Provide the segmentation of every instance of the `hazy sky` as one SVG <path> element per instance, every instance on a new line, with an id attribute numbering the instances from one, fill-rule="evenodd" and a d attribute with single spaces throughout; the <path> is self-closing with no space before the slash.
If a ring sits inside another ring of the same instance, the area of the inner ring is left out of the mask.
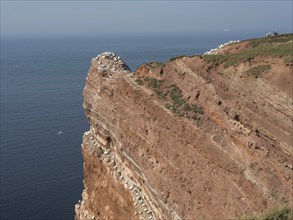
<path id="1" fill-rule="evenodd" d="M 228 28 L 232 31 L 267 31 L 292 32 L 292 0 L 284 1 L 279 0 L 271 1 L 199 1 L 88 1 L 5 1 L 1 0 L 1 35 L 6 36 L 17 35 L 15 36 L 34 35 L 71 35 L 76 36 L 81 35 L 114 34 L 144 34 L 167 33 L 201 32 L 205 31 L 218 32 Z"/>

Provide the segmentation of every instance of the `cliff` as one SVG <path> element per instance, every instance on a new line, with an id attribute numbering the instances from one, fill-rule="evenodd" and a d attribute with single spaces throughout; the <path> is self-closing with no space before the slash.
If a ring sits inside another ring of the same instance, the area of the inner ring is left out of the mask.
<path id="1" fill-rule="evenodd" d="M 84 134 L 81 148 L 84 159 L 84 190 L 82 194 L 82 201 L 75 205 L 76 219 L 227 219 L 263 211 L 276 206 L 292 206 L 292 125 L 293 115 L 292 68 L 293 64 L 292 51 L 293 40 L 292 35 L 283 35 L 275 37 L 258 39 L 230 43 L 206 55 L 186 56 L 174 58 L 165 63 L 156 62 L 141 65 L 133 74 L 121 58 L 112 53 L 104 53 L 93 59 L 86 80 L 83 107 L 91 129 Z"/>

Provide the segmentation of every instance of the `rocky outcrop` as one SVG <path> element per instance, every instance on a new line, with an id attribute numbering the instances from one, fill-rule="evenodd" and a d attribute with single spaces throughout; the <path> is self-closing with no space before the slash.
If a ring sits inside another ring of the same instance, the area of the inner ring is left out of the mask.
<path id="1" fill-rule="evenodd" d="M 292 64 L 283 57 L 257 56 L 229 66 L 220 62 L 209 62 L 211 57 L 199 56 L 174 58 L 164 64 L 160 63 L 143 64 L 133 74 L 122 59 L 109 52 L 92 59 L 84 90 L 84 100 L 83 107 L 91 127 L 83 136 L 82 151 L 84 159 L 84 189 L 81 200 L 75 207 L 76 219 L 227 219 L 264 210 L 277 205 L 292 205 L 292 98 Z M 230 44 L 220 50 L 218 54 L 233 54 L 247 49 L 248 41 Z"/>

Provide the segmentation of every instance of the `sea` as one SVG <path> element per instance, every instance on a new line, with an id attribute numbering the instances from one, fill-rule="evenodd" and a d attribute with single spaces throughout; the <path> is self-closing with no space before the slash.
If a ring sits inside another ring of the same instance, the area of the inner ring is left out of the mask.
<path id="1" fill-rule="evenodd" d="M 113 51 L 125 61 L 133 72 L 140 64 L 154 61 L 165 62 L 175 56 L 201 54 L 221 44 L 231 40 L 239 40 L 257 37 L 257 33 L 249 33 L 243 34 L 226 32 L 221 34 L 181 34 L 122 36 L 113 35 L 105 36 L 60 37 L 56 36 L 52 37 L 13 37 L 1 38 L 1 195 L 1 214 L 0 219 L 74 219 L 74 206 L 81 197 L 83 186 L 83 160 L 81 152 L 82 134 L 90 128 L 83 111 L 82 106 L 83 99 L 82 94 L 86 76 L 92 58 L 105 51 Z"/>

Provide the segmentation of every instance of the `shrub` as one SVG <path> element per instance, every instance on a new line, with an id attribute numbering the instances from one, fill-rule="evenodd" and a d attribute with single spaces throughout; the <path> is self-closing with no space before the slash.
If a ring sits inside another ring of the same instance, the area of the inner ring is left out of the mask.
<path id="1" fill-rule="evenodd" d="M 185 101 L 184 99 L 176 99 L 174 100 L 173 101 L 173 105 L 177 107 L 179 107 L 186 102 Z"/>
<path id="2" fill-rule="evenodd" d="M 259 78 L 257 77 L 261 76 L 261 74 L 267 71 L 271 68 L 271 65 L 258 65 L 258 66 L 250 68 L 248 71 L 246 71 L 247 74 L 251 74 L 252 75 L 256 78 Z"/>
<path id="3" fill-rule="evenodd" d="M 200 114 L 204 114 L 204 109 L 202 107 L 198 107 L 198 113 Z"/>
<path id="4" fill-rule="evenodd" d="M 167 109 L 171 109 L 172 105 L 173 104 L 167 103 L 166 102 L 165 106 Z"/>
<path id="5" fill-rule="evenodd" d="M 170 96 L 173 101 L 178 99 L 182 97 L 182 93 L 181 89 L 176 85 L 174 84 L 170 86 L 169 93 Z"/>
<path id="6" fill-rule="evenodd" d="M 169 100 L 169 102 L 164 105 L 166 109 L 168 109 L 172 111 L 176 116 L 180 117 L 184 117 L 198 121 L 201 119 L 200 114 L 203 114 L 203 108 L 199 107 L 195 104 L 191 104 L 187 103 L 187 101 L 183 96 L 182 91 L 177 85 L 173 84 L 166 89 L 168 90 L 164 93 L 165 92 L 161 88 L 164 82 L 163 80 L 158 80 L 154 78 L 150 78 L 146 77 L 142 80 L 139 79 L 135 81 L 141 85 L 147 83 L 148 87 L 150 87 L 156 94 L 160 99 Z"/>
<path id="7" fill-rule="evenodd" d="M 195 113 L 199 112 L 198 111 L 197 105 L 193 104 L 191 106 L 191 111 Z"/>
<path id="8" fill-rule="evenodd" d="M 139 85 L 143 85 L 143 81 L 139 79 L 136 79 L 135 82 Z"/>
<path id="9" fill-rule="evenodd" d="M 152 78 L 149 80 L 149 84 L 148 84 L 151 88 L 155 89 L 160 88 L 163 82 L 163 80 L 158 80 L 154 78 Z"/>
<path id="10" fill-rule="evenodd" d="M 187 103 L 185 103 L 183 109 L 185 111 L 190 111 L 191 109 L 190 105 Z"/>

